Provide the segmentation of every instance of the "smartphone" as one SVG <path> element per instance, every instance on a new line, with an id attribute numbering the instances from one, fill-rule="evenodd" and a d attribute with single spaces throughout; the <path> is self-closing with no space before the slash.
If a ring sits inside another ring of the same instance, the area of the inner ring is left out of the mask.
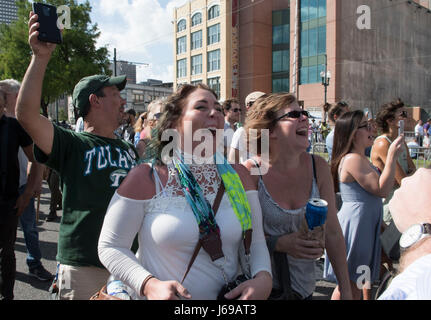
<path id="1" fill-rule="evenodd" d="M 39 32 L 38 39 L 41 41 L 59 44 L 63 43 L 62 42 L 62 36 L 60 30 L 57 26 L 57 22 L 58 18 L 57 13 L 57 8 L 54 6 L 42 3 L 33 3 L 32 5 L 34 14 L 35 12 L 38 16 L 38 21 L 40 25 L 38 30 Z"/>
<path id="2" fill-rule="evenodd" d="M 371 120 L 373 118 L 371 110 L 368 108 L 364 108 L 363 113 L 364 111 L 364 113 L 367 117 L 368 120 Z"/>
<path id="3" fill-rule="evenodd" d="M 399 120 L 398 136 L 401 136 L 399 135 L 404 134 L 404 120 Z"/>

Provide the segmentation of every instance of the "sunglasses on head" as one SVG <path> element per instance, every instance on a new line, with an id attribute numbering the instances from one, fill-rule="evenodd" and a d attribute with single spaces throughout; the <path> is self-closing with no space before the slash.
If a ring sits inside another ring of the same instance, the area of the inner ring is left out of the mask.
<path id="1" fill-rule="evenodd" d="M 310 118 L 310 114 L 308 111 L 302 110 L 294 110 L 289 112 L 275 119 L 275 123 L 276 122 L 280 120 L 285 117 L 290 118 L 298 119 L 302 115 L 308 118 Z"/>

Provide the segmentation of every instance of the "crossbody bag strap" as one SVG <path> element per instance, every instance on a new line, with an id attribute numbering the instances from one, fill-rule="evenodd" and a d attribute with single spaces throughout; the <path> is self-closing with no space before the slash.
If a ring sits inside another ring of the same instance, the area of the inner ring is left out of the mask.
<path id="1" fill-rule="evenodd" d="M 223 181 L 221 181 L 218 190 L 217 194 L 212 207 L 214 213 L 214 217 L 217 214 L 225 189 Z M 181 284 L 183 283 L 193 264 L 202 246 L 201 240 L 200 242 L 199 240 L 195 247 L 194 251 L 189 263 L 186 271 L 181 282 Z"/>

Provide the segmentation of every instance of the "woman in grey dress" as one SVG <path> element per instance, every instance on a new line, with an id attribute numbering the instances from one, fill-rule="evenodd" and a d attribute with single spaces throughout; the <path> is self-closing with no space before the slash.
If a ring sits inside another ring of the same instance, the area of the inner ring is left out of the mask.
<path id="1" fill-rule="evenodd" d="M 325 247 L 334 266 L 336 276 L 340 285 L 341 299 L 351 299 L 350 283 L 347 269 L 343 235 L 336 214 L 335 197 L 330 169 L 326 161 L 318 156 L 312 156 L 306 152 L 308 145 L 308 112 L 301 109 L 295 96 L 287 93 L 275 93 L 255 101 L 247 116 L 245 129 L 252 146 L 257 148 L 250 153 L 259 155 L 245 162 L 246 167 L 250 170 L 258 191 L 263 218 L 264 229 L 272 261 L 273 283 L 272 299 L 311 299 L 316 285 L 315 270 L 315 261 L 322 256 Z M 320 198 L 328 201 L 328 211 L 325 226 L 324 242 L 308 238 L 300 231 L 309 198 Z M 265 140 L 265 129 L 270 135 Z M 265 151 L 265 142 L 269 142 L 268 147 Z"/>
<path id="2" fill-rule="evenodd" d="M 390 191 L 393 185 L 397 158 L 404 140 L 402 136 L 398 137 L 391 145 L 388 152 L 387 163 L 381 174 L 372 165 L 365 155 L 365 149 L 373 144 L 374 138 L 371 125 L 361 110 L 347 112 L 337 121 L 334 136 L 333 158 L 331 168 L 335 189 L 341 192 L 343 204 L 337 215 L 344 235 L 347 253 L 347 260 L 352 290 L 353 298 L 359 300 L 364 286 L 378 279 L 379 273 L 381 247 L 379 237 L 383 211 L 381 198 L 385 197 Z M 335 281 L 334 272 L 330 262 L 326 258 L 325 263 L 324 276 L 329 280 Z M 338 287 L 333 292 L 333 300 L 339 296 Z"/>

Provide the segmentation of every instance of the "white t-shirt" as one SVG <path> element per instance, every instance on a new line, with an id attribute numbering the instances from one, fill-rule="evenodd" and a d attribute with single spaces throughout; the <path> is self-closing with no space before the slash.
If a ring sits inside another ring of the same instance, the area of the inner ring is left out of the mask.
<path id="1" fill-rule="evenodd" d="M 423 126 L 422 126 L 418 124 L 415 127 L 415 136 L 422 136 L 424 135 L 424 131 Z"/>
<path id="2" fill-rule="evenodd" d="M 22 148 L 20 147 L 19 149 L 18 156 L 20 171 L 19 183 L 19 187 L 21 187 L 27 183 L 27 173 L 28 161 L 27 157 L 24 152 Z"/>
<path id="3" fill-rule="evenodd" d="M 163 281 L 170 280 L 181 281 L 191 258 L 199 237 L 198 226 L 194 215 L 178 184 L 175 169 L 169 166 L 170 175 L 166 186 L 150 200 L 134 200 L 123 197 L 115 193 L 109 205 L 100 236 L 98 248 L 100 261 L 114 276 L 138 293 L 143 281 L 150 274 Z M 242 236 L 241 225 L 232 208 L 227 193 L 222 198 L 216 219 L 221 231 L 222 247 L 226 260 L 222 258 L 213 262 L 205 251 L 201 249 L 183 284 L 190 293 L 193 299 L 211 300 L 216 299 L 218 293 L 225 282 L 219 266 L 225 261 L 224 269 L 229 280 L 233 279 L 239 270 L 238 255 L 239 246 L 242 245 Z M 268 271 L 271 275 L 271 265 L 262 225 L 262 216 L 257 190 L 245 192 L 251 208 L 253 233 L 251 248 L 251 272 L 252 276 L 261 271 Z M 211 177 L 201 187 L 211 205 L 214 201 L 218 187 L 218 174 L 215 165 L 190 166 L 190 167 L 195 176 Z M 134 238 L 138 232 L 139 248 L 135 256 L 130 249 Z M 134 297 L 140 299 L 144 297 Z"/>
<path id="4" fill-rule="evenodd" d="M 394 278 L 389 286 L 377 300 L 431 300 L 431 254 L 429 254 L 420 258 L 407 267 L 403 272 Z"/>
<path id="5" fill-rule="evenodd" d="M 239 151 L 239 159 L 240 163 L 242 163 L 255 156 L 253 153 L 249 152 L 249 149 L 247 145 L 247 140 L 246 133 L 244 127 L 239 127 L 235 132 L 232 138 L 231 147 L 231 148 L 235 149 Z"/>
<path id="6" fill-rule="evenodd" d="M 79 117 L 76 123 L 75 128 L 75 132 L 83 132 L 84 130 L 84 122 L 82 117 Z"/>
<path id="7" fill-rule="evenodd" d="M 225 121 L 224 126 L 224 143 L 226 147 L 229 147 L 231 144 L 235 131 L 231 126 L 229 122 Z"/>

